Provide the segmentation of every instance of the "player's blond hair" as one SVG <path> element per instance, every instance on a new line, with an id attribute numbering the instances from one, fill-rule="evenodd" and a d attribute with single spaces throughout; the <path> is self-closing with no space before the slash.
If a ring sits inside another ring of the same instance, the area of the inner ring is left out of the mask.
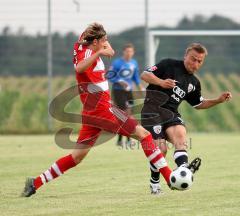
<path id="1" fill-rule="evenodd" d="M 207 51 L 206 47 L 199 43 L 194 43 L 190 44 L 187 48 L 185 53 L 187 54 L 189 51 L 194 50 L 199 53 L 203 54 L 208 55 L 208 51 Z"/>
<path id="2" fill-rule="evenodd" d="M 98 23 L 93 23 L 89 25 L 82 34 L 78 42 L 83 45 L 90 45 L 93 41 L 95 39 L 100 39 L 106 35 L 106 32 L 103 26 L 104 25 L 102 25 Z"/>

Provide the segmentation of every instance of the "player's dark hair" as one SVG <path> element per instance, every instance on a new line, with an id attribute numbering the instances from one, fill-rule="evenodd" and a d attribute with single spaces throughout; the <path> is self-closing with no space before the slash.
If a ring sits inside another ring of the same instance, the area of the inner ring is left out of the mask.
<path id="1" fill-rule="evenodd" d="M 102 25 L 98 23 L 93 23 L 91 24 L 90 24 L 82 34 L 78 42 L 83 45 L 90 45 L 93 41 L 95 39 L 100 39 L 106 35 L 106 32 L 103 26 L 104 25 Z"/>
<path id="2" fill-rule="evenodd" d="M 186 55 L 189 51 L 194 50 L 199 53 L 203 54 L 208 55 L 208 51 L 207 51 L 206 47 L 199 43 L 193 43 L 189 45 L 186 50 Z"/>
<path id="3" fill-rule="evenodd" d="M 130 48 L 135 49 L 133 44 L 132 43 L 128 43 L 123 46 L 123 50 L 128 49 L 126 48 Z"/>

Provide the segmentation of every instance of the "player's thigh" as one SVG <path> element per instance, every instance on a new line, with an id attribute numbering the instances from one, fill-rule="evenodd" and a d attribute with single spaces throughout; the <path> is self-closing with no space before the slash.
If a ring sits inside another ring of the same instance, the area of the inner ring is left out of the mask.
<path id="1" fill-rule="evenodd" d="M 101 114 L 102 118 L 105 121 L 101 121 L 101 128 L 106 131 L 119 134 L 125 136 L 129 137 L 131 134 L 135 133 L 138 123 L 134 118 L 130 116 L 124 111 L 115 106 L 110 107 L 112 108 L 106 110 Z"/>
<path id="2" fill-rule="evenodd" d="M 105 131 L 130 137 L 130 136 L 136 138 L 140 140 L 149 135 L 149 132 L 140 125 L 138 123 L 134 118 L 130 116 L 124 111 L 115 106 L 110 106 L 112 107 L 106 107 L 105 109 L 94 111 L 96 112 L 90 114 L 86 112 L 83 116 L 83 123 L 87 125 L 92 125 L 90 126 L 95 127 Z"/>
<path id="3" fill-rule="evenodd" d="M 99 136 L 101 132 L 101 129 L 94 127 L 86 125 L 83 125 L 79 132 L 79 134 L 76 145 L 72 153 L 73 158 L 76 163 L 80 163 L 88 153 L 96 141 Z"/>
<path id="4" fill-rule="evenodd" d="M 78 148 L 84 148 L 86 146 L 93 146 L 96 140 L 99 136 L 102 130 L 101 129 L 101 128 L 96 127 L 89 125 L 83 124 L 80 130 L 79 131 L 79 135 L 77 140 Z"/>
<path id="5" fill-rule="evenodd" d="M 168 141 L 172 143 L 175 147 L 177 149 L 186 149 L 187 145 L 186 147 L 186 130 L 185 126 L 181 125 L 173 125 L 175 126 L 171 126 L 166 129 L 166 133 L 168 138 Z"/>
<path id="6" fill-rule="evenodd" d="M 107 107 L 107 106 L 100 110 L 101 109 L 94 111 L 96 112 L 88 113 L 84 113 L 83 118 L 83 123 L 86 125 L 92 126 L 94 128 L 99 128 L 99 130 L 103 130 L 111 133 L 123 135 L 128 137 L 135 132 L 136 126 L 138 123 L 135 119 L 130 116 L 124 111 L 115 106 Z"/>

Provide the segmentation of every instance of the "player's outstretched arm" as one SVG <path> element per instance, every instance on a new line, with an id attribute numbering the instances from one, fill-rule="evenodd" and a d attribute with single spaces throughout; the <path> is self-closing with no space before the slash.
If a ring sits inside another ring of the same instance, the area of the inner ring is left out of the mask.
<path id="1" fill-rule="evenodd" d="M 207 109 L 219 104 L 225 102 L 229 101 L 232 97 L 232 96 L 231 92 L 223 92 L 218 98 L 214 99 L 204 99 L 201 104 L 195 107 L 197 109 Z"/>

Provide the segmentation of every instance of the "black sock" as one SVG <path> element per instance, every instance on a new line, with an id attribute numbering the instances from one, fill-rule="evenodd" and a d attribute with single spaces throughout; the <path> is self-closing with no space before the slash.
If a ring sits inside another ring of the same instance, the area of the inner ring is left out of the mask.
<path id="1" fill-rule="evenodd" d="M 187 165 L 188 161 L 188 155 L 186 150 L 177 150 L 174 152 L 174 156 L 175 162 L 179 168 L 180 165 L 181 167 L 181 165 L 186 163 Z"/>
<path id="2" fill-rule="evenodd" d="M 118 142 L 121 142 L 122 140 L 122 135 L 118 135 Z"/>
<path id="3" fill-rule="evenodd" d="M 161 182 L 160 181 L 160 173 L 155 166 L 151 163 L 150 162 L 150 167 L 151 175 L 150 182 L 154 184 Z"/>

